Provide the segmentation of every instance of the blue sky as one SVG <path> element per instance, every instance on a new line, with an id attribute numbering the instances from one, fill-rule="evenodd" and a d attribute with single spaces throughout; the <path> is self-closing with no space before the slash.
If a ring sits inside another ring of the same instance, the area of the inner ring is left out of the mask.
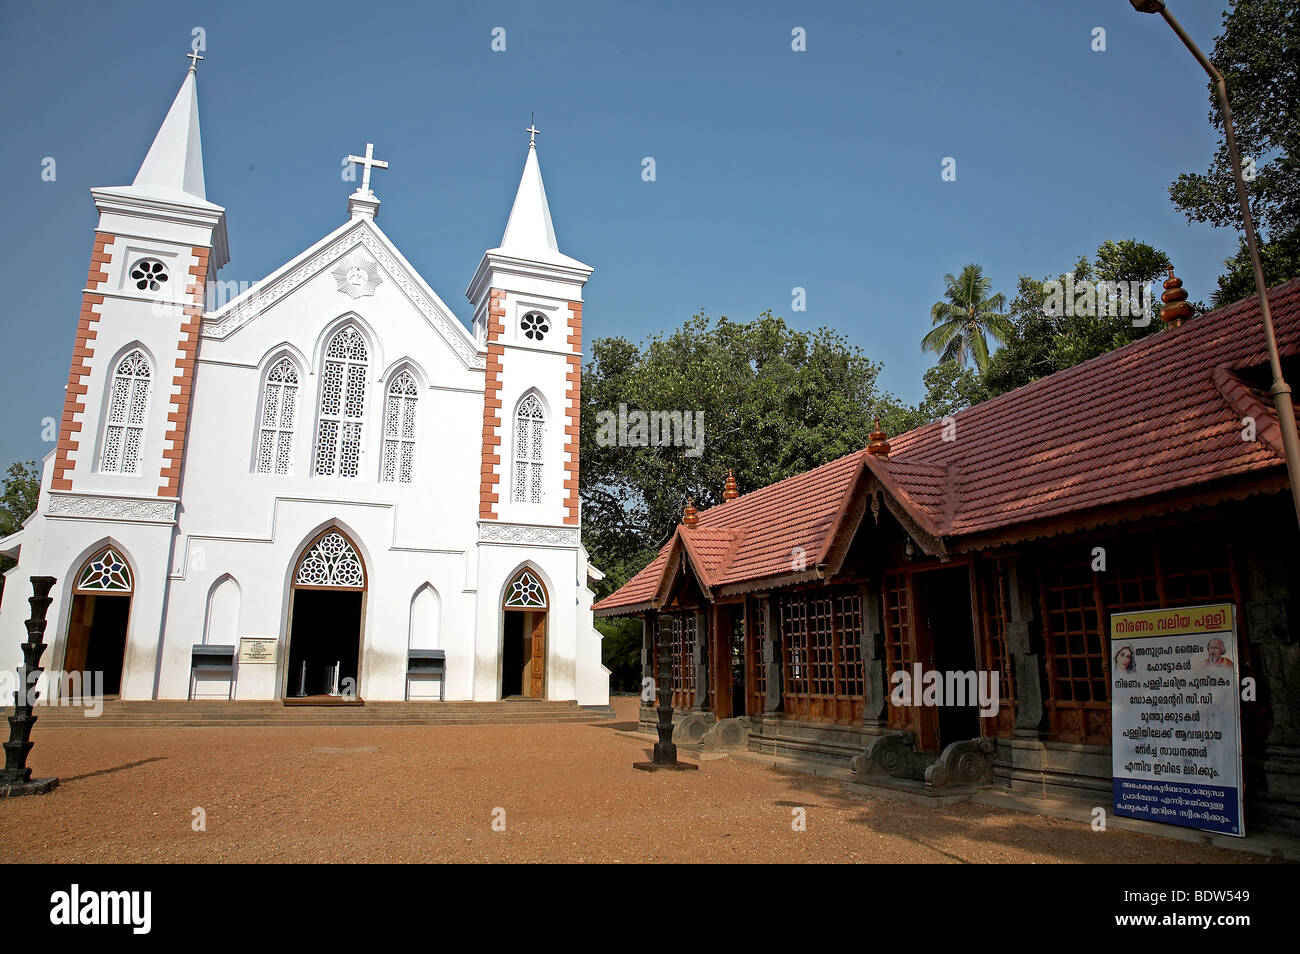
<path id="1" fill-rule="evenodd" d="M 1181 171 L 1203 171 L 1216 144 L 1204 74 L 1159 17 L 1135 14 L 1126 0 L 1087 2 L 623 3 L 558 1 L 507 3 L 9 3 L 0 4 L 0 170 L 10 194 L 0 248 L 8 272 L 0 321 L 5 367 L 0 463 L 45 455 L 41 420 L 59 415 L 96 217 L 88 189 L 130 183 L 183 77 L 193 27 L 207 32 L 199 86 L 208 198 L 227 208 L 232 259 L 221 279 L 254 282 L 343 222 L 351 185 L 340 180 L 340 159 L 371 141 L 391 169 L 374 173 L 382 227 L 463 321 L 471 314 L 463 294 L 484 249 L 497 245 L 525 157 L 529 113 L 536 110 L 541 161 L 561 250 L 596 268 L 585 294 L 584 333 L 641 338 L 679 324 L 698 310 L 744 319 L 770 308 L 798 327 L 832 326 L 883 364 L 882 385 L 909 402 L 921 397 L 921 375 L 933 360 L 918 349 L 945 274 L 977 261 L 1009 297 L 1019 274 L 1054 275 L 1107 239 L 1139 238 L 1168 252 L 1193 299 L 1208 300 L 1236 234 L 1186 222 L 1168 200 L 1167 186 Z M 1170 7 L 1207 52 L 1220 29 L 1222 2 L 1183 0 Z M 940 181 L 943 157 L 956 158 L 957 182 Z M 793 287 L 806 289 L 807 311 L 791 312 Z M 491 51 L 493 28 L 506 28 L 506 52 Z M 806 53 L 790 49 L 795 26 L 806 29 Z M 56 181 L 40 180 L 44 157 L 56 159 Z M 644 157 L 655 158 L 656 182 L 641 179 Z M 1106 52 L 1090 49 L 1097 26 L 1106 29 Z"/>

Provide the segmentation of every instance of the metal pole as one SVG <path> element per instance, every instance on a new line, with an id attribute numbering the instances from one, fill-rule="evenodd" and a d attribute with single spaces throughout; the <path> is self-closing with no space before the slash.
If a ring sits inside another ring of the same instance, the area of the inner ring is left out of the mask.
<path id="1" fill-rule="evenodd" d="M 1163 4 L 1156 11 L 1146 10 L 1142 12 L 1159 12 L 1212 79 L 1223 115 L 1227 146 L 1243 221 L 1263 322 L 1272 377 L 1270 392 L 1273 396 L 1282 433 L 1288 476 L 1298 521 L 1300 521 L 1300 439 L 1298 435 L 1291 388 L 1284 380 L 1267 295 L 1267 291 L 1251 212 L 1237 148 L 1225 80 Z"/>

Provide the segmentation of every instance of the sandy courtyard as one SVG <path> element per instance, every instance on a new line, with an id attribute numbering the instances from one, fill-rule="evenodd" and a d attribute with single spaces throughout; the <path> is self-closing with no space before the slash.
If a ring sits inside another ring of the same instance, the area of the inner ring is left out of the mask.
<path id="1" fill-rule="evenodd" d="M 699 772 L 645 774 L 630 764 L 647 756 L 649 744 L 617 734 L 635 719 L 636 699 L 617 698 L 617 720 L 599 724 L 458 727 L 129 729 L 45 729 L 37 723 L 31 762 L 37 775 L 58 774 L 62 785 L 50 796 L 0 800 L 0 862 L 441 862 L 1120 862 L 1187 863 L 1251 861 L 1255 856 L 1119 831 L 1095 833 L 1086 825 L 966 804 L 937 809 L 890 800 L 846 797 L 836 782 L 731 759 L 704 761 Z M 806 809 L 806 831 L 792 831 L 794 808 Z M 202 809 L 206 830 L 194 831 L 195 809 Z"/>

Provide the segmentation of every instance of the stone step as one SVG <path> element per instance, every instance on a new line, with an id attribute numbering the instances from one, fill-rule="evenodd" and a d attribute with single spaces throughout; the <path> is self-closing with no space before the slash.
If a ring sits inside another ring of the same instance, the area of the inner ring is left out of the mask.
<path id="1" fill-rule="evenodd" d="M 384 702 L 361 705 L 287 706 L 279 702 L 170 701 L 109 701 L 104 703 L 100 716 L 88 717 L 81 706 L 38 706 L 35 711 L 41 728 L 149 728 L 289 726 L 310 727 L 335 727 L 587 723 L 604 721 L 614 717 L 610 707 L 581 708 L 571 701 L 516 700 L 489 702 L 416 703 Z"/>

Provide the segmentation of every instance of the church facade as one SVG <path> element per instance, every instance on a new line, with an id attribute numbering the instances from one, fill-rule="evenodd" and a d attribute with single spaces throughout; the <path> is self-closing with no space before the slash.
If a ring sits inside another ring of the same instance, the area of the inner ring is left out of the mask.
<path id="1" fill-rule="evenodd" d="M 365 169 L 342 226 L 230 301 L 211 308 L 219 270 L 229 261 L 225 212 L 205 197 L 195 70 L 191 67 L 132 185 L 91 190 L 100 216 L 75 340 L 58 443 L 44 461 L 38 510 L 0 549 L 19 561 L 6 577 L 0 613 L 4 669 L 19 665 L 29 576 L 56 576 L 47 638 L 45 698 L 93 690 L 127 699 L 490 700 L 520 696 L 607 706 L 608 686 L 588 583 L 599 577 L 581 544 L 577 480 L 583 288 L 592 268 L 559 252 L 533 142 L 500 247 L 486 252 L 466 292 L 475 309 L 468 331 L 375 223 L 379 200 L 369 186 L 374 154 L 351 158 Z"/>

